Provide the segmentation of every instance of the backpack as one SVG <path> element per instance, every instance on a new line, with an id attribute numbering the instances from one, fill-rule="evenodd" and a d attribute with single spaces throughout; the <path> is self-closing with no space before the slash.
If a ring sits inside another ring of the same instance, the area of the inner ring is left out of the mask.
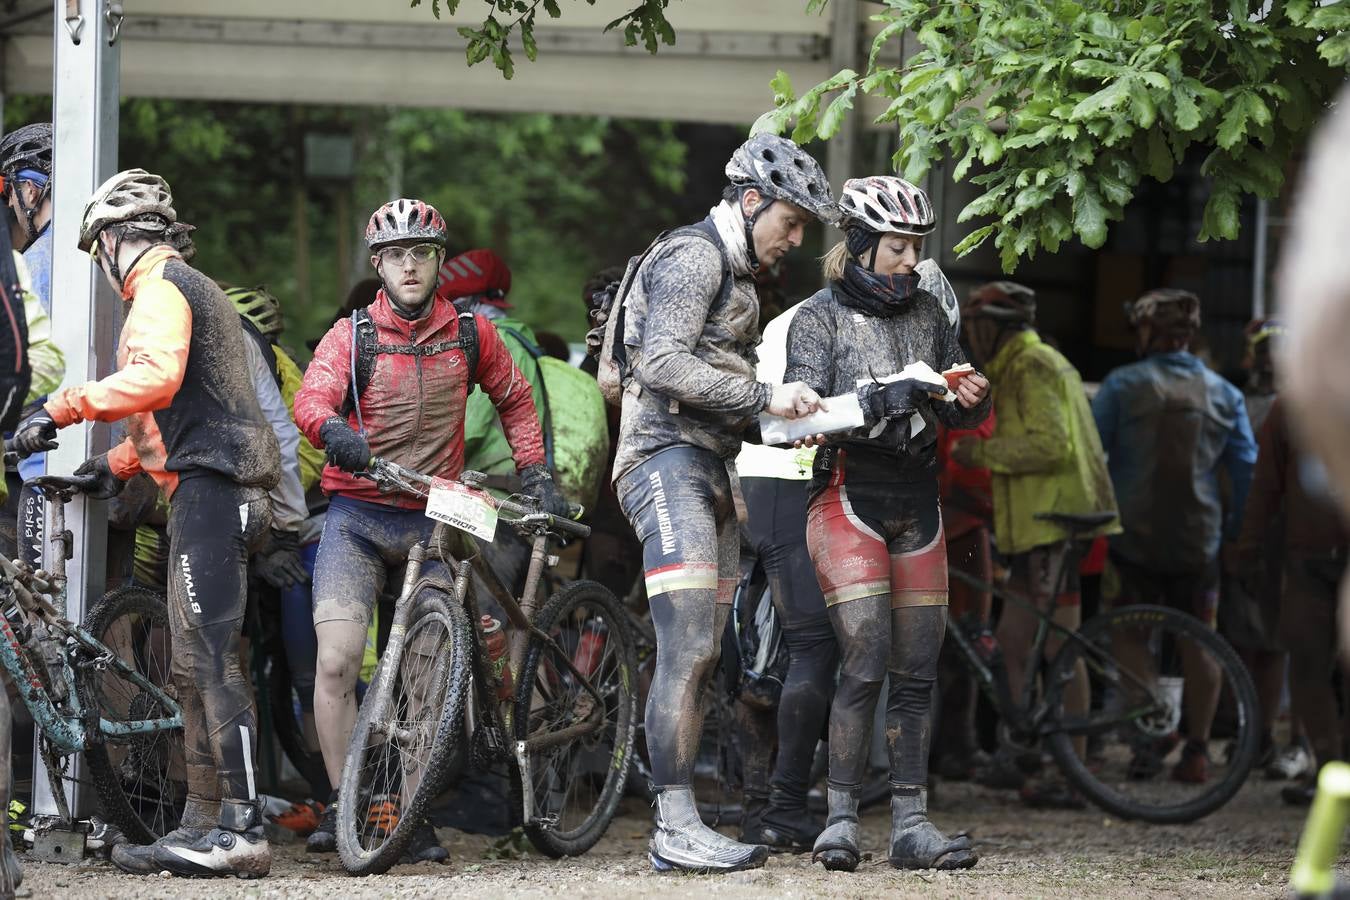
<path id="1" fill-rule="evenodd" d="M 730 268 L 725 252 L 713 226 L 704 222 L 695 225 L 684 226 L 661 233 L 639 256 L 630 258 L 621 283 L 612 283 L 600 292 L 600 303 L 594 315 L 597 326 L 587 333 L 586 341 L 589 353 L 597 358 L 598 366 L 596 380 L 607 403 L 618 407 L 631 375 L 624 338 L 627 298 L 640 268 L 649 255 L 664 241 L 677 236 L 697 236 L 711 243 L 717 248 L 723 264 L 723 275 L 718 295 L 723 299 L 732 281 Z"/>
<path id="2" fill-rule="evenodd" d="M 352 335 L 350 353 L 350 396 L 345 398 L 340 413 L 345 418 L 355 411 L 360 433 L 365 431 L 359 403 L 360 398 L 369 384 L 378 355 L 399 354 L 429 357 L 453 349 L 459 349 L 465 354 L 467 367 L 466 395 L 473 387 L 479 360 L 479 345 L 476 319 L 471 312 L 459 312 L 459 336 L 454 340 L 424 345 L 384 345 L 378 343 L 376 327 L 371 317 L 368 306 L 352 311 Z"/>
<path id="3" fill-rule="evenodd" d="M 594 380 L 584 372 L 564 361 L 548 355 L 516 329 L 506 325 L 494 324 L 497 329 L 518 341 L 535 361 L 540 373 L 541 416 L 547 463 L 561 491 L 569 499 L 591 509 L 595 505 L 609 450 L 609 439 L 604 402 Z M 553 398 L 566 401 L 555 404 Z"/>
<path id="4" fill-rule="evenodd" d="M 0 320 L 4 325 L 0 330 L 0 430 L 11 431 L 18 424 L 30 386 L 31 372 L 28 350 L 28 333 L 24 297 L 10 241 L 8 229 L 0 229 L 0 304 L 5 311 Z"/>

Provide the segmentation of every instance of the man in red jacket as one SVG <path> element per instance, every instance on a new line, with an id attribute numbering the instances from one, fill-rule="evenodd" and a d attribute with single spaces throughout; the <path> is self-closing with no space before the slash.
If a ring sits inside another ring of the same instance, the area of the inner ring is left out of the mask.
<path id="1" fill-rule="evenodd" d="M 329 778 L 338 785 L 356 714 L 354 689 L 364 650 L 371 609 L 392 570 L 399 568 L 414 543 L 428 540 L 434 523 L 423 515 L 425 503 L 414 496 L 381 494 L 374 483 L 357 477 L 373 454 L 443 480 L 459 478 L 464 462 L 464 413 L 467 392 L 477 383 L 495 404 L 526 494 L 539 498 L 547 512 L 566 516 L 567 506 L 545 465 L 543 442 L 529 385 L 491 325 L 480 316 L 458 314 L 449 300 L 435 296 L 437 272 L 445 256 L 446 226 L 438 211 L 420 200 L 399 199 L 374 212 L 365 235 L 383 286 L 370 306 L 336 322 L 318 346 L 293 405 L 296 422 L 311 442 L 329 455 L 320 485 L 331 500 L 317 556 L 314 577 L 314 617 L 318 646 L 315 694 L 315 721 Z M 446 858 L 429 825 L 422 823 L 409 852 L 419 862 Z M 335 803 L 330 802 L 320 827 L 307 841 L 310 852 L 335 850 Z M 428 560 L 425 571 L 431 575 L 440 564 Z"/>

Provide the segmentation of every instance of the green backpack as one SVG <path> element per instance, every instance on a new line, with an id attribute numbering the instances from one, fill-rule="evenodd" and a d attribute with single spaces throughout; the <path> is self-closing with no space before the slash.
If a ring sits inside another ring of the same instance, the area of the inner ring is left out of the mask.
<path id="1" fill-rule="evenodd" d="M 566 362 L 546 354 L 535 344 L 514 328 L 497 324 L 498 331 L 509 334 L 525 348 L 539 367 L 543 408 L 541 416 L 547 462 L 564 496 L 589 510 L 594 508 L 608 462 L 609 436 L 605 401 L 594 378 Z"/>

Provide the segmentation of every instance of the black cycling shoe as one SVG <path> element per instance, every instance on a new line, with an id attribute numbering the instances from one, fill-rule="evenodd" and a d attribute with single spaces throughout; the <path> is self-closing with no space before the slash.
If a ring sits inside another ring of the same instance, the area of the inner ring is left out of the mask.
<path id="1" fill-rule="evenodd" d="M 401 862 L 409 864 L 428 862 L 439 863 L 448 859 L 449 854 L 447 849 L 441 846 L 430 822 L 423 822 L 413 833 L 409 844 L 405 850 Z"/>
<path id="2" fill-rule="evenodd" d="M 892 799 L 892 828 L 888 859 L 893 867 L 906 870 L 923 869 L 948 870 L 971 868 L 978 862 L 979 855 L 968 835 L 959 833 L 949 839 L 927 818 L 927 791 L 918 785 L 895 789 Z"/>
<path id="3" fill-rule="evenodd" d="M 769 844 L 762 837 L 763 817 L 769 803 L 768 798 L 746 794 L 743 798 L 740 837 L 740 842 L 748 844 Z"/>
<path id="4" fill-rule="evenodd" d="M 1287 805 L 1298 807 L 1306 807 L 1311 805 L 1316 793 L 1316 781 L 1311 779 L 1284 786 L 1280 793 L 1282 801 Z"/>
<path id="5" fill-rule="evenodd" d="M 327 853 L 336 852 L 336 824 L 335 820 L 338 800 L 338 795 L 336 789 L 331 795 L 322 815 L 318 827 L 307 837 L 305 849 L 309 853 Z"/>
<path id="6" fill-rule="evenodd" d="M 810 850 L 824 828 L 824 823 L 808 813 L 805 803 L 795 804 L 776 791 L 771 796 L 763 813 L 759 831 L 759 837 L 755 842 L 764 844 L 777 851 L 802 852 Z"/>

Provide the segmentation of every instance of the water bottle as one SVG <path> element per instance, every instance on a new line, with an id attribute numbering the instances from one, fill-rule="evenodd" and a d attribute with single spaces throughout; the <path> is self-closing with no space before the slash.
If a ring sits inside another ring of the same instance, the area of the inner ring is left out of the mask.
<path id="1" fill-rule="evenodd" d="M 577 649 L 574 654 L 573 663 L 580 672 L 588 678 L 592 676 L 597 668 L 605 646 L 608 629 L 604 622 L 591 620 L 585 625 L 579 640 Z"/>
<path id="2" fill-rule="evenodd" d="M 512 675 L 509 665 L 508 644 L 501 622 L 491 615 L 483 614 L 480 619 L 480 627 L 484 636 L 491 669 L 499 680 L 497 694 L 500 701 L 509 701 L 513 693 Z"/>

